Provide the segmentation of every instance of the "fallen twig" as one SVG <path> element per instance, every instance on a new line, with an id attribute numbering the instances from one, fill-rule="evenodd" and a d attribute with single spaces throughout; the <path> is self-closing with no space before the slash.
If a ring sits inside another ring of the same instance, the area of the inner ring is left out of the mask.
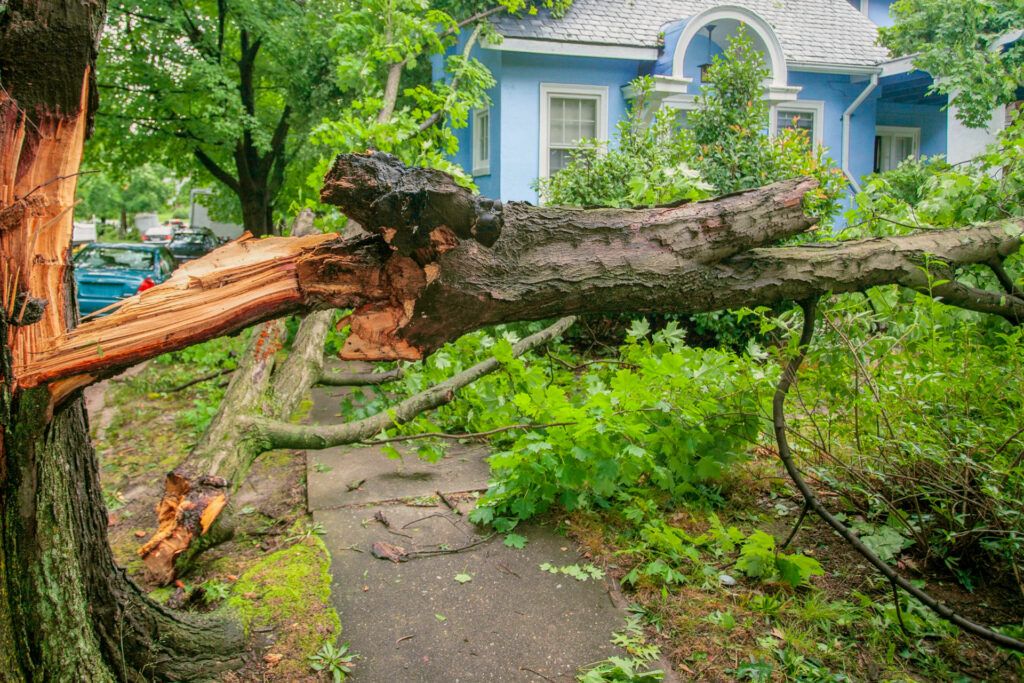
<path id="1" fill-rule="evenodd" d="M 222 369 L 197 378 L 163 391 L 163 393 L 173 393 L 181 391 L 197 384 L 217 378 L 234 372 L 235 368 L 230 368 L 228 369 Z"/>

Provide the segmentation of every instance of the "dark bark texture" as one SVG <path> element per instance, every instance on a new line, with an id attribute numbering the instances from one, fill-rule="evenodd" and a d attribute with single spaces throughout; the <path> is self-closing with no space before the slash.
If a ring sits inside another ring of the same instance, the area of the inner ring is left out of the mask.
<path id="1" fill-rule="evenodd" d="M 105 4 L 98 0 L 11 0 L 0 14 L 0 207 L 0 459 L 0 679 L 7 681 L 142 681 L 199 678 L 237 662 L 242 637 L 236 625 L 184 619 L 149 601 L 114 563 L 107 541 L 105 507 L 80 392 L 56 407 L 46 386 L 19 392 L 14 368 L 63 336 L 76 320 L 69 254 L 76 176 L 94 102 L 91 71 Z"/>
<path id="2" fill-rule="evenodd" d="M 812 227 L 801 206 L 804 195 L 816 186 L 812 179 L 796 179 L 704 202 L 647 209 L 576 209 L 495 202 L 474 197 L 441 172 L 406 168 L 387 154 L 341 155 L 326 180 L 322 195 L 361 223 L 370 233 L 346 238 L 323 235 L 289 239 L 241 240 L 182 268 L 168 282 L 127 301 L 114 314 L 82 325 L 18 367 L 19 384 L 25 388 L 49 381 L 56 402 L 76 388 L 156 354 L 198 342 L 291 311 L 314 308 L 352 308 L 343 358 L 370 360 L 417 359 L 469 330 L 503 322 L 552 318 L 568 314 L 620 312 L 699 312 L 763 305 L 890 284 L 902 285 L 969 309 L 1000 315 L 1014 323 L 1024 322 L 1024 299 L 1014 293 L 973 288 L 955 279 L 961 266 L 998 263 L 1020 249 L 1023 220 L 1014 220 L 962 229 L 822 245 L 775 247 L 770 245 Z M 932 288 L 936 279 L 950 281 Z"/>

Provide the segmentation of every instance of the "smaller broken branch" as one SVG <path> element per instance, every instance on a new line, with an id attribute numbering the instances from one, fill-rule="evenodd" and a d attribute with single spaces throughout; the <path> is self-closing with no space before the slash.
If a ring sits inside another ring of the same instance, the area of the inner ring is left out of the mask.
<path id="1" fill-rule="evenodd" d="M 1018 287 L 1013 279 L 1008 273 L 1005 268 L 1002 259 L 996 259 L 988 264 L 1007 294 L 1024 300 L 1024 291 Z"/>
<path id="2" fill-rule="evenodd" d="M 445 405 L 454 399 L 457 391 L 498 369 L 502 364 L 493 356 L 428 389 L 368 418 L 345 424 L 313 427 L 293 424 L 287 422 L 249 417 L 239 418 L 247 423 L 254 437 L 268 449 L 292 448 L 297 449 L 323 449 L 365 440 L 389 428 L 407 423 L 423 412 Z M 512 352 L 513 357 L 517 357 L 559 336 L 575 322 L 575 317 L 570 316 L 561 319 L 547 328 L 523 339 L 514 346 Z"/>
<path id="3" fill-rule="evenodd" d="M 235 368 L 227 368 L 212 372 L 162 391 L 164 393 L 174 393 L 182 391 L 193 386 L 234 372 Z"/>
<path id="4" fill-rule="evenodd" d="M 800 303 L 805 318 L 797 351 L 787 364 L 777 386 L 772 403 L 773 426 L 778 449 L 778 454 L 788 474 L 804 498 L 807 507 L 811 508 L 850 545 L 892 583 L 907 592 L 936 614 L 966 631 L 996 645 L 1019 652 L 1024 652 L 1024 642 L 993 630 L 964 617 L 905 579 L 871 550 L 844 524 L 829 512 L 806 482 L 795 463 L 788 441 L 785 414 L 785 399 L 806 356 L 807 350 L 813 337 L 817 304 L 817 297 Z"/>
<path id="5" fill-rule="evenodd" d="M 377 373 L 372 372 L 360 373 L 348 373 L 326 372 L 318 379 L 317 384 L 325 386 L 347 387 L 356 386 L 375 386 L 399 380 L 405 375 L 402 369 L 398 368 L 389 371 Z"/>
<path id="6" fill-rule="evenodd" d="M 526 423 L 509 425 L 481 432 L 461 433 L 428 432 L 419 434 L 406 435 L 382 439 L 364 440 L 357 442 L 364 445 L 376 445 L 435 438 L 450 440 L 478 439 L 509 431 L 520 430 L 542 429 L 563 426 L 570 426 L 578 423 L 572 422 L 555 422 L 551 423 Z"/>

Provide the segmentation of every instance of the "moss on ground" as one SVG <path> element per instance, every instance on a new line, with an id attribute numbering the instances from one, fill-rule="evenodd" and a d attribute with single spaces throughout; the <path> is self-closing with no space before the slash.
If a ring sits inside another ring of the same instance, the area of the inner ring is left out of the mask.
<path id="1" fill-rule="evenodd" d="M 331 581 L 329 554 L 322 540 L 314 535 L 283 549 L 271 553 L 248 568 L 233 586 L 225 608 L 236 611 L 248 636 L 253 636 L 256 631 L 269 633 L 274 638 L 265 651 L 268 662 L 273 662 L 272 675 L 278 680 L 295 680 L 311 675 L 307 659 L 326 642 L 335 643 L 341 632 L 340 620 L 330 601 Z M 283 655 L 279 661 L 275 655 Z"/>

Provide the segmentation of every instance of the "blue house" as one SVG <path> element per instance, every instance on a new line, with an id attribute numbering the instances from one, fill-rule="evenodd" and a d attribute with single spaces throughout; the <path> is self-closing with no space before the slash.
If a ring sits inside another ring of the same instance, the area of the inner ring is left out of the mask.
<path id="1" fill-rule="evenodd" d="M 995 111 L 989 129 L 966 129 L 956 120 L 954 109 L 945 110 L 946 97 L 928 93 L 932 77 L 914 69 L 908 58 L 892 60 L 877 42 L 878 27 L 890 24 L 889 0 L 734 0 L 726 4 L 712 0 L 576 0 L 564 18 L 555 19 L 546 11 L 520 18 L 505 16 L 493 22 L 503 41 L 474 48 L 473 54 L 491 70 L 497 82 L 490 94 L 492 106 L 473 112 L 469 126 L 459 131 L 461 149 L 455 160 L 473 174 L 482 194 L 508 200 L 538 201 L 532 182 L 562 168 L 581 138 L 607 139 L 625 113 L 631 94 L 629 83 L 639 75 L 652 75 L 657 102 L 678 109 L 683 120 L 700 92 L 702 67 L 725 48 L 728 38 L 744 24 L 771 72 L 764 91 L 771 110 L 770 131 L 792 126 L 804 127 L 844 172 L 854 191 L 863 175 L 892 168 L 908 156 L 943 154 L 954 163 L 975 157 L 1004 125 L 1006 111 Z"/>

